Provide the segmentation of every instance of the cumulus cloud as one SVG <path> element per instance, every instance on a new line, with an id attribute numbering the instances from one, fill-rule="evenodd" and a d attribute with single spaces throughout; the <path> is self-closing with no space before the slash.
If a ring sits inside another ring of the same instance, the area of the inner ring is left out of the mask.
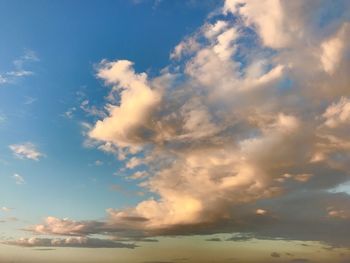
<path id="1" fill-rule="evenodd" d="M 37 161 L 39 161 L 40 158 L 44 156 L 44 154 L 38 151 L 37 147 L 32 143 L 30 142 L 26 142 L 28 143 L 18 144 L 14 144 L 9 146 L 13 153 L 17 158 L 24 159 L 29 159 Z"/>
<path id="2" fill-rule="evenodd" d="M 121 90 L 120 93 L 121 98 L 119 106 L 109 105 L 109 116 L 101 121 L 98 121 L 94 127 L 90 132 L 90 137 L 99 140 L 112 142 L 119 146 L 136 146 L 143 143 L 142 138 L 150 132 L 149 126 L 151 121 L 151 114 L 160 101 L 160 93 L 150 87 L 145 73 L 138 74 L 133 71 L 131 61 L 122 60 L 122 61 L 111 62 L 105 61 L 101 62 L 97 75 L 100 78 L 105 81 L 106 84 L 113 85 L 112 92 Z"/>
<path id="3" fill-rule="evenodd" d="M 125 160 L 126 168 L 135 169 L 142 163 L 142 169 L 127 178 L 144 179 L 139 185 L 153 196 L 128 209 L 107 209 L 107 221 L 76 221 L 51 218 L 31 229 L 35 233 L 54 235 L 83 235 L 102 234 L 120 237 L 144 237 L 162 235 L 178 235 L 228 233 L 237 232 L 230 240 L 243 241 L 255 238 L 319 241 L 334 245 L 349 246 L 347 219 L 350 200 L 348 196 L 327 191 L 348 180 L 350 158 L 349 115 L 349 63 L 348 18 L 344 13 L 332 18 L 321 15 L 334 3 L 324 1 L 226 0 L 220 14 L 212 17 L 192 35 L 186 37 L 173 51 L 171 64 L 154 77 L 134 71 L 132 62 L 126 60 L 102 61 L 97 68 L 97 77 L 110 87 L 105 107 L 106 115 L 92 125 L 86 125 L 86 134 L 92 145 L 105 152 L 116 154 L 120 160 Z M 338 0 L 338 4 L 349 6 L 349 2 Z"/>

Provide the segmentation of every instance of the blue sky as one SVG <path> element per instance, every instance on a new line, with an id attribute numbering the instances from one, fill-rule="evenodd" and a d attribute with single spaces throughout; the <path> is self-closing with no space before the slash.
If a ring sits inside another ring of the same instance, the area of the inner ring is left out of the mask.
<path id="1" fill-rule="evenodd" d="M 350 6 L 347 0 L 327 1 L 240 0 L 204 1 L 194 0 L 18 1 L 0 0 L 0 262 L 11 262 L 83 262 L 190 262 L 271 262 L 345 262 L 350 259 L 349 220 L 350 95 L 348 74 L 350 67 Z M 106 252 L 97 256 L 95 249 Z"/>

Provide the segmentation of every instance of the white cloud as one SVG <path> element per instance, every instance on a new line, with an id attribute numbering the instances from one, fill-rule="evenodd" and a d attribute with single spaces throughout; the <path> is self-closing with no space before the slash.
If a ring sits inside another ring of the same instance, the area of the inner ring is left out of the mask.
<path id="1" fill-rule="evenodd" d="M 62 247 L 85 248 L 127 248 L 132 249 L 136 247 L 134 244 L 129 243 L 125 243 L 114 241 L 110 239 L 104 239 L 81 237 L 54 238 L 43 238 L 34 237 L 30 238 L 21 238 L 17 240 L 9 240 L 0 242 L 3 244 L 19 246 L 24 247 Z"/>
<path id="2" fill-rule="evenodd" d="M 128 169 L 132 169 L 140 165 L 141 163 L 142 165 L 142 159 L 134 157 L 132 157 L 126 164 L 126 166 Z"/>
<path id="3" fill-rule="evenodd" d="M 257 215 L 263 215 L 267 214 L 267 211 L 263 209 L 257 209 L 256 212 Z"/>
<path id="4" fill-rule="evenodd" d="M 102 166 L 104 164 L 103 161 L 99 160 L 97 160 L 93 163 L 97 166 Z"/>
<path id="5" fill-rule="evenodd" d="M 350 140 L 348 126 L 349 69 L 350 64 L 344 57 L 349 47 L 348 42 L 343 40 L 341 49 L 331 41 L 341 38 L 347 22 L 341 16 L 321 34 L 318 23 L 311 23 L 319 14 L 319 8 L 327 8 L 332 4 L 321 1 L 282 1 L 274 0 L 258 1 L 226 0 L 222 15 L 208 19 L 205 24 L 176 47 L 171 56 L 175 61 L 153 78 L 144 73 L 136 73 L 131 62 L 126 60 L 102 61 L 97 70 L 97 76 L 112 86 L 104 107 L 108 114 L 93 125 L 85 125 L 91 145 L 103 151 L 117 155 L 131 169 L 136 168 L 142 161 L 134 155 L 142 152 L 143 171 L 138 171 L 125 179 L 143 179 L 139 186 L 157 198 L 149 198 L 128 209 L 107 209 L 107 222 L 79 222 L 52 218 L 34 228 L 34 232 L 43 234 L 70 235 L 105 233 L 123 230 L 122 235 L 146 235 L 179 234 L 215 232 L 256 229 L 255 235 L 305 240 L 338 241 L 332 237 L 316 234 L 325 224 L 336 231 L 338 236 L 345 236 L 340 243 L 348 240 L 347 234 L 335 229 L 332 218 L 343 214 L 343 207 L 326 210 L 327 203 L 344 203 L 344 207 L 350 204 L 350 199 L 344 195 L 334 195 L 326 191 L 344 181 L 350 168 Z M 126 193 L 119 185 L 113 185 L 114 190 Z M 91 105 L 85 99 L 82 106 Z M 306 222 L 302 226 L 296 222 Z"/>
<path id="6" fill-rule="evenodd" d="M 27 143 L 19 144 L 14 144 L 9 146 L 13 153 L 17 158 L 24 159 L 29 159 L 37 161 L 39 161 L 40 158 L 44 156 L 44 154 L 38 151 L 36 146 L 32 143 L 28 142 Z"/>
<path id="7" fill-rule="evenodd" d="M 323 42 L 306 22 L 316 3 L 286 3 L 278 0 L 256 1 L 225 1 L 224 13 L 232 12 L 241 19 L 234 22 L 228 17 L 205 23 L 198 31 L 187 37 L 176 47 L 171 56 L 176 61 L 180 58 L 187 59 L 182 65 L 183 72 L 176 65 L 173 76 L 169 77 L 171 70 L 163 70 L 158 78 L 150 79 L 145 73 L 137 74 L 132 68 L 132 62 L 124 60 L 111 62 L 103 61 L 98 69 L 97 76 L 113 87 L 111 93 L 120 94 L 120 100 L 106 105 L 109 116 L 97 122 L 88 135 L 103 144 L 99 146 L 102 150 L 118 152 L 122 149 L 122 158 L 128 160 L 126 166 L 131 169 L 140 164 L 138 157 L 128 157 L 139 151 L 144 151 L 147 158 L 143 163 L 151 169 L 146 176 L 140 171 L 129 177 L 134 179 L 145 178 L 141 186 L 159 195 L 159 199 L 144 200 L 133 208 L 126 211 L 109 210 L 110 217 L 117 223 L 120 215 L 134 217 L 147 218 L 142 227 L 147 230 L 175 227 L 179 225 L 201 224 L 219 221 L 231 216 L 230 209 L 235 206 L 282 194 L 289 180 L 299 182 L 298 186 L 313 182 L 317 175 L 307 167 L 313 154 L 320 144 L 320 133 L 313 134 L 319 125 L 320 108 L 315 107 L 310 115 L 306 114 L 307 109 L 299 101 L 313 108 L 312 99 L 299 87 L 309 86 L 307 77 L 334 78 L 341 68 L 337 66 L 331 76 L 320 66 L 320 49 L 330 36 L 323 36 Z M 295 87 L 290 93 L 283 91 L 283 82 L 288 78 Z M 253 40 L 257 35 L 262 40 L 249 47 L 243 45 L 249 36 Z M 307 41 L 315 42 L 315 47 L 300 48 Z M 266 52 L 266 46 L 274 50 L 273 54 Z M 234 56 L 245 57 L 244 64 Z M 291 172 L 305 167 L 305 171 L 298 173 Z M 173 78 L 182 84 L 174 84 Z M 255 31 L 252 35 L 249 30 Z"/>
<path id="8" fill-rule="evenodd" d="M 13 70 L 5 71 L 7 72 L 0 73 L 0 84 L 11 83 L 12 83 L 18 79 L 21 78 L 33 75 L 34 73 L 33 71 L 25 69 L 25 67 L 28 63 L 40 61 L 37 55 L 34 51 L 30 50 L 25 50 L 25 54 L 21 56 L 13 61 Z"/>
<path id="9" fill-rule="evenodd" d="M 264 44 L 273 48 L 278 48 L 285 47 L 290 42 L 293 35 L 298 29 L 295 24 L 289 23 L 292 21 L 285 21 L 287 17 L 283 9 L 281 1 L 277 0 L 259 1 L 248 1 L 250 0 L 234 1 L 225 1 L 224 12 L 226 13 L 231 12 L 235 14 L 240 14 L 248 25 L 255 25 L 261 37 Z"/>
<path id="10" fill-rule="evenodd" d="M 6 122 L 7 118 L 5 114 L 1 113 L 0 114 L 0 125 Z"/>
<path id="11" fill-rule="evenodd" d="M 16 183 L 16 184 L 21 185 L 21 184 L 25 184 L 25 181 L 23 177 L 18 174 L 15 174 L 11 177 L 13 177 Z"/>
<path id="12" fill-rule="evenodd" d="M 74 113 L 76 110 L 76 108 L 74 107 L 69 108 L 65 113 L 64 111 L 63 115 L 64 117 L 68 119 L 72 119 L 74 115 Z"/>
<path id="13" fill-rule="evenodd" d="M 104 80 L 108 84 L 114 85 L 112 91 L 121 90 L 120 106 L 116 106 L 108 105 L 109 116 L 102 120 L 97 122 L 89 134 L 91 138 L 97 139 L 103 141 L 112 142 L 121 147 L 130 147 L 139 145 L 142 141 L 141 137 L 147 132 L 151 119 L 151 114 L 160 101 L 160 93 L 150 88 L 146 73 L 136 74 L 132 68 L 132 62 L 124 60 L 120 61 L 112 62 L 103 61 L 100 65 L 98 73 L 98 77 Z"/>
<path id="14" fill-rule="evenodd" d="M 138 171 L 136 172 L 130 176 L 128 177 L 131 179 L 141 179 L 146 178 L 149 174 L 145 171 Z"/>
<path id="15" fill-rule="evenodd" d="M 342 97 L 338 102 L 334 103 L 327 108 L 325 112 L 322 116 L 324 117 L 325 121 L 325 125 L 331 128 L 335 128 L 341 125 L 345 124 L 349 124 L 350 120 L 350 99 L 346 97 Z"/>
<path id="16" fill-rule="evenodd" d="M 4 206 L 3 207 L 2 206 L 0 210 L 4 212 L 8 212 L 12 210 L 12 209 Z"/>

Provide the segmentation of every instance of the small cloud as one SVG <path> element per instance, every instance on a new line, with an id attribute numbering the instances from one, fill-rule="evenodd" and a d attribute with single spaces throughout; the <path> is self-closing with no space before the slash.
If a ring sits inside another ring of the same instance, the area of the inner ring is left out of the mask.
<path id="1" fill-rule="evenodd" d="M 65 111 L 62 115 L 62 116 L 68 119 L 72 119 L 75 111 L 76 111 L 76 108 L 74 107 L 69 108 L 66 112 Z"/>
<path id="2" fill-rule="evenodd" d="M 233 241 L 237 242 L 248 241 L 252 239 L 253 239 L 253 235 L 249 233 L 239 233 L 235 234 L 231 237 L 225 240 L 229 241 Z"/>
<path id="3" fill-rule="evenodd" d="M 42 157 L 45 155 L 43 154 L 37 150 L 35 145 L 33 143 L 27 142 L 28 143 L 20 144 L 14 144 L 9 146 L 15 156 L 20 159 L 29 159 L 37 161 Z"/>
<path id="4" fill-rule="evenodd" d="M 7 119 L 6 115 L 2 113 L 0 113 L 0 125 L 6 121 Z M 1 84 L 1 80 L 0 78 L 0 82 Z M 1 75 L 0 77 L 1 79 Z"/>
<path id="5" fill-rule="evenodd" d="M 103 110 L 99 109 L 94 105 L 90 106 L 89 103 L 90 103 L 89 100 L 86 99 L 82 101 L 80 105 L 80 109 L 84 111 L 86 113 L 91 116 L 104 117 L 106 117 L 106 113 Z"/>
<path id="6" fill-rule="evenodd" d="M 330 209 L 328 212 L 328 216 L 332 218 L 342 219 L 346 219 L 350 218 L 350 213 L 346 212 L 348 211 L 342 210 Z"/>
<path id="7" fill-rule="evenodd" d="M 0 73 L 0 84 L 11 83 L 15 82 L 16 79 L 26 77 L 34 74 L 34 72 L 29 70 L 25 69 L 25 65 L 29 62 L 35 62 L 39 61 L 39 59 L 35 52 L 31 50 L 26 50 L 24 54 L 20 57 L 14 60 L 13 61 L 13 69 L 2 73 Z"/>
<path id="8" fill-rule="evenodd" d="M 15 180 L 16 184 L 21 185 L 21 184 L 25 184 L 25 181 L 23 177 L 18 174 L 14 174 L 13 177 Z"/>
<path id="9" fill-rule="evenodd" d="M 27 105 L 33 104 L 33 103 L 37 101 L 37 98 L 30 97 L 26 96 L 25 99 L 25 100 L 24 104 Z"/>
<path id="10" fill-rule="evenodd" d="M 213 237 L 215 238 L 210 238 L 205 240 L 205 241 L 218 242 L 223 241 L 219 238 L 217 238 Z"/>
<path id="11" fill-rule="evenodd" d="M 103 162 L 101 160 L 97 160 L 93 163 L 97 166 L 99 166 L 103 165 Z"/>
<path id="12" fill-rule="evenodd" d="M 0 223 L 3 223 L 14 222 L 18 221 L 18 218 L 14 217 L 6 217 L 8 218 L 4 218 L 0 220 Z"/>
<path id="13" fill-rule="evenodd" d="M 270 257 L 278 258 L 282 256 L 280 254 L 276 252 L 272 252 L 270 255 L 272 256 Z"/>
<path id="14" fill-rule="evenodd" d="M 297 174 L 299 175 L 295 175 L 294 179 L 297 181 L 302 182 L 306 182 L 310 180 L 310 178 L 314 175 L 312 174 Z"/>
<path id="15" fill-rule="evenodd" d="M 142 160 L 138 158 L 134 157 L 133 157 L 126 163 L 126 167 L 129 169 L 132 169 L 138 166 L 142 163 Z"/>
<path id="16" fill-rule="evenodd" d="M 136 172 L 129 177 L 131 179 L 140 179 L 144 178 L 148 176 L 148 173 L 145 171 L 138 171 Z"/>
<path id="17" fill-rule="evenodd" d="M 257 215 L 263 215 L 267 214 L 267 210 L 261 209 L 257 209 L 256 212 Z"/>
<path id="18" fill-rule="evenodd" d="M 8 212 L 12 210 L 12 208 L 10 208 L 3 206 L 3 208 L 2 206 L 0 210 L 4 212 Z"/>
<path id="19" fill-rule="evenodd" d="M 289 262 L 294 263 L 307 263 L 311 262 L 311 261 L 305 258 L 297 258 L 293 259 Z"/>

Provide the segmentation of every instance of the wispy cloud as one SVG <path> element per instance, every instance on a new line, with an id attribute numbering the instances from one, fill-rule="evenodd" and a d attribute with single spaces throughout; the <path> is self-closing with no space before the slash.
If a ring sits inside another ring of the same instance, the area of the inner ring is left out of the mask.
<path id="1" fill-rule="evenodd" d="M 30 142 L 26 142 L 28 143 L 18 144 L 14 144 L 9 146 L 13 153 L 17 158 L 24 159 L 29 159 L 37 161 L 39 161 L 40 158 L 44 156 L 44 154 L 38 151 L 36 146 L 32 143 Z"/>
<path id="2" fill-rule="evenodd" d="M 40 61 L 37 55 L 34 51 L 30 50 L 25 50 L 25 54 L 18 58 L 13 61 L 13 69 L 8 71 L 2 72 L 0 72 L 0 84 L 11 83 L 15 82 L 17 79 L 33 75 L 34 73 L 33 71 L 26 69 L 28 63 Z"/>
<path id="3" fill-rule="evenodd" d="M 0 114 L 0 125 L 6 122 L 7 118 L 5 114 L 1 113 Z"/>
<path id="4" fill-rule="evenodd" d="M 62 114 L 62 116 L 68 119 L 72 119 L 74 115 L 74 113 L 76 110 L 76 108 L 74 107 L 72 107 L 70 108 Z"/>
<path id="5" fill-rule="evenodd" d="M 11 177 L 13 177 L 16 183 L 16 184 L 21 185 L 21 184 L 25 184 L 25 181 L 23 177 L 18 174 L 15 174 Z"/>
<path id="6" fill-rule="evenodd" d="M 123 248 L 132 249 L 136 247 L 136 245 L 129 243 L 124 243 L 111 240 L 107 239 L 103 239 L 80 237 L 70 237 L 66 238 L 52 238 L 54 239 L 46 238 L 23 238 L 16 240 L 9 240 L 0 242 L 0 243 L 4 244 L 13 245 L 24 247 L 57 247 L 94 248 Z"/>
<path id="7" fill-rule="evenodd" d="M 3 208 L 2 206 L 0 210 L 4 212 L 9 212 L 13 209 L 5 206 L 3 206 Z"/>
<path id="8" fill-rule="evenodd" d="M 27 96 L 26 98 L 25 96 L 25 100 L 24 104 L 26 105 L 30 105 L 37 101 L 37 98 L 32 98 L 34 97 Z"/>

